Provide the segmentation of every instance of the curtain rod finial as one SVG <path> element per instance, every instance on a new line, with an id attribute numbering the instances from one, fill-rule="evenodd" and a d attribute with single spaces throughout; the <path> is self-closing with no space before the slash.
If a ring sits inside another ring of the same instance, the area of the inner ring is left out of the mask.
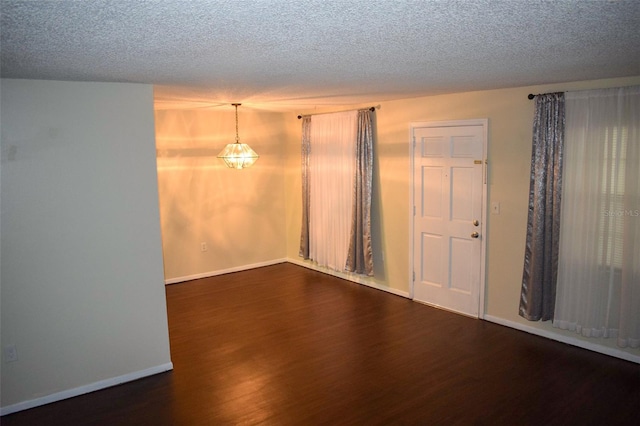
<path id="1" fill-rule="evenodd" d="M 529 94 L 528 97 L 529 101 L 530 100 L 534 99 L 536 95 L 532 94 Z"/>

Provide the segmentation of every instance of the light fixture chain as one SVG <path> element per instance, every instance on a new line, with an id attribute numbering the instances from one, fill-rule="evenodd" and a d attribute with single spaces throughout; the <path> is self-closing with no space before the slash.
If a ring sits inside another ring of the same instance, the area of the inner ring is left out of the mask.
<path id="1" fill-rule="evenodd" d="M 238 122 L 238 104 L 234 104 L 235 108 L 235 112 L 236 130 L 236 143 L 239 143 L 239 139 Z"/>

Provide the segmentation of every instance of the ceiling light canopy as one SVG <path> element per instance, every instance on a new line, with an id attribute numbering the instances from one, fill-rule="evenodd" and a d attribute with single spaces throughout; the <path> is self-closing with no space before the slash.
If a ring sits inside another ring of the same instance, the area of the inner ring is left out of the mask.
<path id="1" fill-rule="evenodd" d="M 236 139 L 235 143 L 227 144 L 217 157 L 224 161 L 229 168 L 239 169 L 238 170 L 249 167 L 255 163 L 260 156 L 246 144 L 239 142 L 238 125 L 238 107 L 242 104 L 234 103 L 235 111 L 236 135 Z"/>

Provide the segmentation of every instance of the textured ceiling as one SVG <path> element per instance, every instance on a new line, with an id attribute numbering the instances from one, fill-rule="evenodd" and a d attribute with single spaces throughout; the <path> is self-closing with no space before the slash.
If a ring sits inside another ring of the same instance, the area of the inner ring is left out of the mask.
<path id="1" fill-rule="evenodd" d="M 625 76 L 640 75 L 640 0 L 616 1 L 563 0 L 551 1 L 519 0 L 415 1 L 407 0 L 217 0 L 183 1 L 173 0 L 17 1 L 1 0 L 0 66 L 2 78 L 154 83 L 157 100 L 165 105 L 214 106 L 234 102 L 265 109 L 311 108 L 323 105 L 345 105 L 435 94 Z"/>

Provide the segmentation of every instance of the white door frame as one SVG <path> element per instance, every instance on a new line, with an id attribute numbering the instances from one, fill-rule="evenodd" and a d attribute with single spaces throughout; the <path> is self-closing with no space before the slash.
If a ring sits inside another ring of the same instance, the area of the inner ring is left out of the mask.
<path id="1" fill-rule="evenodd" d="M 435 121 L 415 122 L 410 123 L 409 145 L 410 167 L 410 197 L 409 220 L 410 225 L 409 252 L 409 298 L 414 299 L 415 274 L 414 255 L 415 200 L 414 165 L 415 167 L 414 152 L 415 141 L 414 132 L 416 128 L 442 127 L 483 126 L 483 179 L 482 202 L 481 233 L 481 262 L 478 318 L 484 318 L 485 310 L 485 291 L 487 228 L 488 208 L 487 202 L 488 184 L 488 161 L 487 157 L 488 149 L 488 119 L 471 119 L 469 120 Z"/>

